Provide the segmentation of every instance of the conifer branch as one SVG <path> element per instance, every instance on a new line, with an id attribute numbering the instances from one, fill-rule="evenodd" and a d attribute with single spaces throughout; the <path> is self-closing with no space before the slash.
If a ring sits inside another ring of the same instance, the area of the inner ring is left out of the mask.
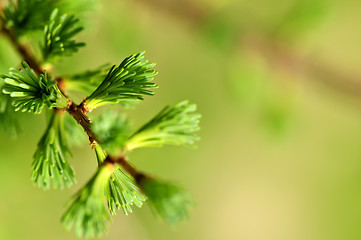
<path id="1" fill-rule="evenodd" d="M 120 102 L 142 100 L 144 95 L 154 95 L 150 89 L 158 87 L 155 83 L 151 82 L 157 73 L 153 68 L 154 64 L 144 60 L 143 53 L 135 54 L 125 59 L 117 68 L 114 64 L 92 94 L 77 106 L 65 93 L 64 78 L 57 78 L 52 76 L 46 71 L 27 46 L 19 42 L 17 37 L 25 30 L 18 26 L 7 27 L 25 20 L 15 13 L 23 11 L 28 15 L 31 10 L 19 7 L 31 6 L 36 9 L 37 3 L 45 4 L 39 0 L 19 0 L 17 6 L 11 1 L 11 6 L 6 8 L 7 14 L 5 18 L 0 12 L 1 20 L 6 20 L 8 25 L 1 24 L 1 32 L 6 35 L 25 61 L 22 64 L 23 68 L 19 70 L 12 68 L 9 74 L 3 76 L 5 85 L 1 86 L 2 92 L 11 97 L 16 110 L 28 111 L 40 114 L 44 104 L 53 109 L 50 121 L 43 136 L 38 143 L 38 148 L 34 156 L 32 179 L 39 186 L 44 188 L 69 186 L 75 182 L 74 173 L 66 158 L 70 150 L 67 144 L 64 116 L 66 110 L 83 129 L 88 136 L 97 156 L 98 162 L 98 169 L 94 176 L 76 195 L 73 202 L 64 215 L 62 221 L 66 228 L 74 227 L 78 235 L 87 237 L 100 236 L 107 231 L 108 224 L 111 220 L 104 204 L 104 194 L 107 198 L 108 207 L 112 215 L 117 210 L 122 209 L 125 214 L 132 212 L 131 205 L 142 206 L 148 196 L 156 213 L 169 223 L 174 224 L 188 216 L 189 199 L 180 187 L 160 181 L 138 170 L 128 161 L 123 148 L 119 154 L 111 155 L 100 147 L 96 132 L 93 131 L 91 121 L 86 113 L 100 106 Z M 156 145 L 167 144 L 185 144 L 192 145 L 198 138 L 193 134 L 198 128 L 199 115 L 193 114 L 196 106 L 183 102 L 170 109 L 166 108 L 159 114 L 134 134 L 132 141 L 138 143 L 137 146 L 152 146 L 156 140 Z M 73 25 L 79 21 L 73 16 L 64 14 L 60 16 L 55 8 L 50 17 L 50 22 L 44 23 L 45 42 L 43 46 L 43 61 L 70 54 L 77 51 L 82 44 L 70 39 L 83 28 Z M 79 75 L 82 82 L 88 76 L 101 77 L 106 69 L 102 67 L 94 71 Z M 26 25 L 26 29 L 43 24 L 35 20 L 33 26 Z M 175 141 L 174 137 L 179 137 L 181 141 Z M 124 124 L 114 121 L 118 126 Z"/>
<path id="2" fill-rule="evenodd" d="M 68 106 L 66 110 L 77 122 L 82 127 L 89 138 L 90 144 L 94 144 L 97 140 L 95 135 L 91 128 L 91 122 L 90 118 L 86 115 L 86 111 L 83 104 L 77 105 L 68 98 Z M 28 48 L 24 45 L 20 44 L 16 37 L 12 34 L 10 30 L 9 30 L 2 26 L 2 31 L 11 41 L 11 42 L 16 48 L 23 58 L 23 59 L 28 61 L 29 67 L 33 69 L 38 75 L 43 73 L 42 67 L 31 53 Z M 107 156 L 107 162 L 116 163 L 123 167 L 125 171 L 127 171 L 138 183 L 137 179 L 140 179 L 144 177 L 144 174 L 139 173 L 132 165 L 130 165 L 125 156 L 121 155 L 116 157 Z M 57 78 L 59 83 L 63 78 Z M 64 89 L 59 88 L 60 90 Z"/>
<path id="3" fill-rule="evenodd" d="M 43 67 L 32 53 L 29 48 L 29 47 L 24 44 L 20 43 L 20 41 L 19 41 L 11 30 L 6 28 L 3 23 L 0 22 L 1 30 L 0 28 L 0 33 L 7 37 L 10 42 L 14 47 L 22 58 L 29 66 L 38 75 L 42 74 L 44 72 L 44 68 Z M 54 80 L 56 81 L 59 89 L 64 95 L 64 82 L 63 78 L 55 78 Z M 50 75 L 49 73 L 48 71 L 48 75 Z M 0 13 L 1 15 L 1 10 Z"/>
<path id="4" fill-rule="evenodd" d="M 77 122 L 80 126 L 81 125 L 87 135 L 88 135 L 90 144 L 94 145 L 97 141 L 96 137 L 94 133 L 91 129 L 91 122 L 90 118 L 86 115 L 85 110 L 83 104 L 77 105 L 68 98 L 68 106 L 66 110 Z M 38 76 L 44 72 L 41 65 L 32 54 L 28 47 L 20 43 L 11 30 L 7 29 L 2 25 L 1 28 L 1 32 L 6 36 L 7 36 L 13 45 L 18 51 L 18 52 L 22 57 L 35 72 Z M 133 176 L 138 176 L 138 171 L 126 161 L 126 157 L 122 155 L 117 157 L 113 157 L 107 156 L 107 162 L 118 163 L 132 176 L 136 179 L 138 179 Z M 62 78 L 56 78 L 57 82 L 62 82 Z M 65 89 L 59 88 L 62 92 Z"/>

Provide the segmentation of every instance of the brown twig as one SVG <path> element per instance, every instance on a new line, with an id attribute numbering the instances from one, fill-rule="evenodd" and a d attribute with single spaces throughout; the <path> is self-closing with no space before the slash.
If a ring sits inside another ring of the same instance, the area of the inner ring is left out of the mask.
<path id="1" fill-rule="evenodd" d="M 91 121 L 89 117 L 83 112 L 81 107 L 77 105 L 70 101 L 69 107 L 66 109 L 69 114 L 77 121 L 77 123 L 81 125 L 85 132 L 88 136 L 91 144 L 95 144 L 97 142 L 95 134 L 92 132 L 91 127 Z"/>

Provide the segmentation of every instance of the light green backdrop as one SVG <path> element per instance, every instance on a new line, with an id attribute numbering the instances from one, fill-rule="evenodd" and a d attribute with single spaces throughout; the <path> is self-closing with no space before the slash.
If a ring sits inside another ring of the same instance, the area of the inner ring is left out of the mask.
<path id="1" fill-rule="evenodd" d="M 327 67 L 326 72 L 345 73 L 337 78 L 347 86 L 350 76 L 361 77 L 361 27 L 361 2 L 348 0 L 330 1 L 313 1 L 295 8 L 296 1 L 274 0 L 239 1 L 235 0 L 189 1 L 202 10 L 199 14 L 184 1 L 125 1 L 107 0 L 98 4 L 81 38 L 88 45 L 74 57 L 65 59 L 54 71 L 61 73 L 75 72 L 108 62 L 116 64 L 130 54 L 144 50 L 148 59 L 157 63 L 158 75 L 155 80 L 160 87 L 154 97 L 146 97 L 145 101 L 129 112 L 136 127 L 166 105 L 187 99 L 198 104 L 202 116 L 199 146 L 197 150 L 179 147 L 140 150 L 131 154 L 130 159 L 138 167 L 163 178 L 180 182 L 192 193 L 197 203 L 190 220 L 174 230 L 156 220 L 147 206 L 135 210 L 135 214 L 126 217 L 120 213 L 115 217 L 108 236 L 102 239 L 153 240 L 218 239 L 241 240 L 322 240 L 361 239 L 361 99 L 343 92 L 339 86 L 332 86 L 327 77 L 291 70 L 288 54 L 299 56 L 302 62 L 295 65 L 302 67 L 304 62 L 316 61 Z M 4 135 L 0 136 L 0 239 L 9 240 L 64 240 L 77 239 L 73 232 L 66 232 L 60 224 L 60 218 L 71 195 L 87 181 L 96 168 L 96 159 L 89 146 L 74 147 L 71 162 L 77 173 L 78 184 L 71 189 L 45 192 L 34 187 L 30 180 L 30 166 L 37 142 L 45 128 L 44 116 L 24 115 L 22 123 L 23 134 L 14 142 Z M 7 42 L 0 39 L 0 67 L 2 74 L 11 66 L 16 66 L 18 61 Z M 278 46 L 272 53 L 276 56 L 272 61 L 265 60 L 263 44 L 257 45 L 263 37 L 271 41 L 265 45 Z M 190 17 L 189 10 L 202 18 Z"/>

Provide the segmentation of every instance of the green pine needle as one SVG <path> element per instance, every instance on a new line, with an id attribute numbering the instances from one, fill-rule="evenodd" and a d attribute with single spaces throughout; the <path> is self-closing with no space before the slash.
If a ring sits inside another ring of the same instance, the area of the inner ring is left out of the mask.
<path id="1" fill-rule="evenodd" d="M 122 209 L 125 215 L 128 215 L 128 212 L 132 213 L 132 209 L 131 206 L 134 205 L 140 208 L 146 200 L 146 196 L 142 193 L 140 189 L 136 184 L 133 178 L 123 171 L 120 166 L 116 165 L 113 173 L 109 181 L 109 184 L 107 188 L 105 193 L 107 200 L 108 207 L 112 215 L 116 215 L 116 210 Z M 101 165 L 107 156 L 106 152 L 101 148 L 99 144 L 95 144 L 94 146 L 98 161 L 98 164 Z"/>
<path id="2" fill-rule="evenodd" d="M 112 176 L 106 192 L 108 206 L 111 213 L 114 215 L 116 214 L 116 210 L 122 209 L 125 215 L 128 215 L 128 212 L 133 213 L 131 206 L 134 205 L 138 207 L 142 207 L 143 203 L 147 199 L 136 184 L 133 178 L 127 174 L 117 165 L 114 172 Z"/>
<path id="3" fill-rule="evenodd" d="M 30 68 L 26 62 L 22 62 L 23 69 L 17 70 L 12 67 L 7 75 L 2 75 L 3 80 L 4 78 L 5 85 L 3 89 L 3 93 L 10 95 L 13 99 L 13 106 L 15 107 L 15 111 L 32 112 L 37 114 L 41 113 L 42 109 L 45 104 L 50 108 L 56 107 L 59 108 L 63 108 L 67 106 L 67 100 L 65 96 L 61 93 L 57 86 L 55 81 L 48 77 L 46 71 L 38 77 L 35 75 L 34 71 Z"/>
<path id="4" fill-rule="evenodd" d="M 67 141 L 67 137 L 64 128 L 64 116 L 59 114 L 60 113 L 53 112 L 46 131 L 39 142 L 38 147 L 34 155 L 34 160 L 32 164 L 32 180 L 37 186 L 44 189 L 55 188 L 64 188 L 64 186 L 69 187 L 75 183 L 75 179 L 74 172 L 67 159 L 67 154 L 70 154 L 70 150 Z"/>
<path id="5" fill-rule="evenodd" d="M 126 149 L 129 150 L 142 147 L 157 147 L 165 145 L 163 144 L 179 145 L 194 146 L 195 142 L 200 138 L 195 134 L 199 129 L 199 120 L 202 115 L 195 113 L 196 109 L 196 104 L 191 104 L 187 101 L 183 101 L 171 107 L 166 107 L 161 111 L 152 119 L 133 134 L 126 143 Z"/>
<path id="6" fill-rule="evenodd" d="M 109 180 L 114 169 L 112 164 L 99 167 L 96 173 L 88 183 L 74 196 L 74 200 L 63 216 L 61 221 L 66 229 L 69 230 L 74 227 L 76 234 L 80 237 L 99 237 L 108 232 L 108 225 L 111 220 L 109 213 L 108 213 L 104 203 L 104 192 L 109 184 Z"/>
<path id="7" fill-rule="evenodd" d="M 60 15 L 58 9 L 56 9 L 51 13 L 49 22 L 44 28 L 44 43 L 42 47 L 43 59 L 45 61 L 62 56 L 69 56 L 78 51 L 79 48 L 85 46 L 85 43 L 78 42 L 73 39 L 72 38 L 81 31 L 84 29 L 78 26 L 79 20 L 75 18 L 75 16 L 66 14 Z"/>
<path id="8" fill-rule="evenodd" d="M 172 226 L 177 226 L 181 222 L 189 218 L 189 211 L 193 206 L 194 204 L 190 196 L 182 187 L 165 182 L 160 181 L 152 178 L 144 179 L 144 181 L 141 185 L 142 189 L 148 198 L 151 204 L 152 209 L 159 217 Z"/>
<path id="9" fill-rule="evenodd" d="M 151 82 L 157 73 L 156 71 L 151 69 L 156 65 L 153 63 L 149 63 L 148 60 L 144 60 L 144 52 L 132 55 L 124 60 L 118 67 L 113 66 L 104 80 L 100 85 L 87 99 L 86 104 L 86 108 L 90 111 L 96 108 L 104 105 L 117 103 L 123 101 L 130 101 L 143 100 L 143 95 L 153 95 L 154 93 L 148 89 L 158 87 L 155 83 Z"/>

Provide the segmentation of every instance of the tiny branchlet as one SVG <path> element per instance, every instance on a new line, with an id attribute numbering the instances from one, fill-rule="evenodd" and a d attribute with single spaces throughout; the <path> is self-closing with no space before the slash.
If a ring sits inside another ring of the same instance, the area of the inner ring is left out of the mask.
<path id="1" fill-rule="evenodd" d="M 133 178 L 131 177 L 123 170 L 117 164 L 109 183 L 106 194 L 107 198 L 107 203 L 111 214 L 115 215 L 117 210 L 123 209 L 124 214 L 128 215 L 128 212 L 133 213 L 131 206 L 134 205 L 138 207 L 142 207 L 143 203 L 147 198 L 142 191 L 137 185 Z"/>
<path id="2" fill-rule="evenodd" d="M 199 129 L 198 123 L 199 125 L 200 114 L 196 113 L 196 104 L 189 104 L 188 101 L 183 101 L 172 107 L 166 107 L 161 111 L 152 119 L 133 134 L 125 144 L 128 151 L 129 150 L 142 147 L 155 147 L 162 146 L 165 144 L 194 146 L 195 142 L 200 138 L 195 134 Z"/>
<path id="3" fill-rule="evenodd" d="M 49 22 L 45 25 L 44 30 L 44 45 L 42 49 L 43 57 L 44 61 L 50 60 L 54 58 L 66 55 L 70 55 L 78 51 L 78 47 L 82 47 L 86 44 L 78 42 L 72 38 L 81 31 L 84 29 L 78 25 L 79 19 L 77 19 L 72 15 L 62 14 L 64 15 L 59 15 L 58 9 L 55 9 L 52 13 L 50 17 Z"/>
<path id="4" fill-rule="evenodd" d="M 118 165 L 115 165 L 115 168 L 111 177 L 109 180 L 109 184 L 106 190 L 107 202 L 109 209 L 112 215 L 116 215 L 116 210 L 123 210 L 124 214 L 128 215 L 128 212 L 132 212 L 131 204 L 140 207 L 141 207 L 146 199 L 146 196 L 142 192 L 135 182 L 135 180 L 128 174 Z M 95 144 L 95 149 L 98 162 L 98 165 L 104 164 L 104 162 L 108 157 L 107 153 L 101 148 L 99 144 Z"/>
<path id="5" fill-rule="evenodd" d="M 49 189 L 51 185 L 54 188 L 62 188 L 66 185 L 68 187 L 75 183 L 75 179 L 73 170 L 69 163 L 68 164 L 67 156 L 70 152 L 68 145 L 68 139 L 64 127 L 64 115 L 56 112 L 56 109 L 52 114 L 46 130 L 38 145 L 38 147 L 34 155 L 34 160 L 32 164 L 33 171 L 32 174 L 32 179 L 40 188 Z"/>
<path id="6" fill-rule="evenodd" d="M 14 99 L 13 104 L 15 108 L 15 112 L 19 110 L 23 112 L 32 112 L 37 114 L 41 113 L 43 106 L 46 105 L 50 108 L 63 108 L 67 106 L 67 100 L 65 96 L 59 90 L 55 81 L 52 81 L 51 77 L 49 77 L 45 71 L 37 77 L 34 71 L 30 68 L 26 62 L 22 62 L 23 69 L 17 70 L 13 68 L 10 71 L 7 75 L 3 75 L 2 78 L 4 79 L 5 85 L 3 89 L 3 93 L 8 94 Z"/>
<path id="7" fill-rule="evenodd" d="M 114 167 L 111 163 L 98 168 L 98 170 L 91 180 L 74 196 L 74 201 L 62 217 L 62 222 L 66 229 L 70 229 L 74 226 L 77 235 L 87 237 L 100 236 L 108 230 L 108 223 L 111 220 L 104 204 L 104 194 L 105 190 L 109 184 L 109 180 L 111 175 L 114 170 Z"/>
<path id="8" fill-rule="evenodd" d="M 132 55 L 124 59 L 118 66 L 105 65 L 72 75 L 56 76 L 44 69 L 45 64 L 54 63 L 77 52 L 84 44 L 77 41 L 76 36 L 83 29 L 78 20 L 71 12 L 67 12 L 72 1 L 68 0 L 23 0 L 9 1 L 0 8 L 0 24 L 2 36 L 8 38 L 23 60 L 19 68 L 11 68 L 8 73 L 1 75 L 0 82 L 0 126 L 14 136 L 18 135 L 21 123 L 17 120 L 22 111 L 37 114 L 45 111 L 48 118 L 47 127 L 37 146 L 33 159 L 31 178 L 35 185 L 43 189 L 71 187 L 76 181 L 74 171 L 68 161 L 71 145 L 83 143 L 86 135 L 95 153 L 98 169 L 86 185 L 81 188 L 73 198 L 62 218 L 62 222 L 66 229 L 74 229 L 77 235 L 84 237 L 100 236 L 107 232 L 111 217 L 120 210 L 126 215 L 133 212 L 135 207 L 141 207 L 148 199 L 155 214 L 173 226 L 188 218 L 193 203 L 189 195 L 182 187 L 166 182 L 139 170 L 129 162 L 128 155 L 134 149 L 145 147 L 159 147 L 165 145 L 177 145 L 194 146 L 199 138 L 196 134 L 199 129 L 200 114 L 196 113 L 196 105 L 183 101 L 171 107 L 166 107 L 137 130 L 132 129 L 127 117 L 118 111 L 105 109 L 91 120 L 87 113 L 103 106 L 114 104 L 119 108 L 131 102 L 144 100 L 145 96 L 154 94 L 153 89 L 158 87 L 153 81 L 157 72 L 152 69 L 155 65 L 144 58 L 144 52 Z M 72 93 L 84 93 L 88 95 L 79 105 L 73 102 Z M 38 39 L 37 34 L 41 34 L 40 51 L 36 51 L 28 45 L 34 46 Z M 41 52 L 42 56 L 37 56 L 36 52 Z M 27 38 L 19 40 L 25 34 Z"/>
<path id="9" fill-rule="evenodd" d="M 143 95 L 153 95 L 154 93 L 148 89 L 158 87 L 155 83 L 151 82 L 157 73 L 156 71 L 151 69 L 156 65 L 153 63 L 149 63 L 148 60 L 144 60 L 144 52 L 132 55 L 124 60 L 118 67 L 114 65 L 109 71 L 106 77 L 95 91 L 83 102 L 83 106 L 86 111 L 91 111 L 100 106 L 117 103 L 121 101 L 126 101 L 143 100 Z"/>

